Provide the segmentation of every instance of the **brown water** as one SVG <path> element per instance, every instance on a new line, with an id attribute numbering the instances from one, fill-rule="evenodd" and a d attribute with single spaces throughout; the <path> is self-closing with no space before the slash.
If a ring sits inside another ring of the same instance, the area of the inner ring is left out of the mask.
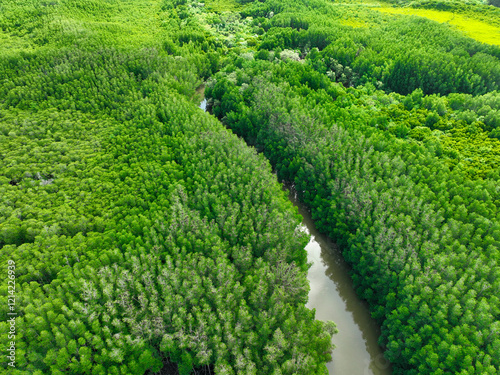
<path id="1" fill-rule="evenodd" d="M 384 358 L 383 353 L 377 342 L 381 329 L 371 317 L 367 304 L 358 298 L 355 293 L 352 281 L 349 274 L 350 268 L 344 260 L 341 253 L 335 244 L 326 236 L 317 232 L 308 209 L 298 199 L 295 191 L 292 187 L 287 186 L 290 201 L 297 207 L 303 219 L 301 229 L 312 236 L 306 248 L 308 255 L 308 262 L 313 263 L 308 273 L 308 278 L 311 286 L 307 307 L 316 309 L 316 320 L 331 320 L 336 323 L 338 331 L 334 336 L 332 341 L 336 347 L 332 354 L 332 361 L 327 364 L 330 375 L 391 375 L 391 368 L 389 362 Z M 199 89 L 203 99 L 199 106 L 202 110 L 207 111 L 207 102 L 203 95 L 204 87 Z"/>
<path id="2" fill-rule="evenodd" d="M 309 212 L 298 200 L 294 189 L 288 189 L 290 199 L 294 205 L 298 207 L 299 212 L 303 218 L 302 229 L 311 235 L 310 241 L 306 247 L 309 262 L 313 264 L 308 273 L 311 288 L 307 307 L 316 309 L 316 320 L 331 320 L 336 323 L 338 331 L 334 336 L 332 340 L 336 347 L 332 354 L 332 361 L 327 366 L 330 374 L 341 375 L 386 375 L 391 374 L 391 368 L 389 362 L 384 358 L 383 353 L 377 342 L 381 329 L 371 317 L 367 304 L 358 298 L 355 293 L 352 281 L 349 274 L 350 268 L 344 260 L 336 245 L 326 236 L 316 230 Z"/>

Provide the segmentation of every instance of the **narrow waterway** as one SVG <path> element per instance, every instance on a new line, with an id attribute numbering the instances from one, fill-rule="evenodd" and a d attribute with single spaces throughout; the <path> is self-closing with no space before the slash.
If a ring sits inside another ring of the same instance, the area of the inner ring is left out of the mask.
<path id="1" fill-rule="evenodd" d="M 204 95 L 205 87 L 205 85 L 203 84 L 198 87 L 195 92 L 196 97 L 200 99 L 201 101 L 199 105 L 199 109 L 200 107 L 203 111 L 207 111 L 207 100 Z"/>
<path id="2" fill-rule="evenodd" d="M 344 260 L 336 245 L 326 236 L 317 231 L 307 208 L 299 201 L 293 188 L 288 187 L 289 198 L 298 209 L 303 218 L 302 229 L 312 236 L 306 248 L 308 255 L 308 262 L 313 263 L 308 273 L 311 288 L 307 307 L 316 309 L 316 320 L 331 320 L 336 323 L 338 331 L 332 340 L 336 347 L 332 354 L 332 361 L 327 364 L 330 374 L 341 375 L 386 375 L 391 374 L 391 368 L 389 362 L 385 359 L 377 341 L 380 334 L 380 329 L 376 322 L 372 319 L 366 303 L 358 298 L 354 290 L 353 284 L 349 274 L 350 268 Z"/>
<path id="3" fill-rule="evenodd" d="M 312 265 L 308 273 L 308 278 L 311 286 L 307 307 L 316 309 L 316 320 L 331 320 L 336 323 L 338 331 L 334 336 L 332 341 L 336 347 L 332 354 L 332 360 L 327 365 L 330 374 L 339 375 L 391 375 L 391 368 L 377 342 L 381 329 L 371 317 L 367 304 L 357 297 L 349 273 L 350 268 L 344 260 L 336 245 L 326 236 L 317 232 L 308 209 L 298 200 L 295 190 L 290 186 L 286 186 L 291 201 L 298 209 L 303 218 L 302 229 L 312 236 L 306 248 L 308 260 Z M 207 101 L 203 95 L 204 87 L 200 86 L 197 91 L 202 100 L 199 106 L 202 110 L 207 111 Z"/>

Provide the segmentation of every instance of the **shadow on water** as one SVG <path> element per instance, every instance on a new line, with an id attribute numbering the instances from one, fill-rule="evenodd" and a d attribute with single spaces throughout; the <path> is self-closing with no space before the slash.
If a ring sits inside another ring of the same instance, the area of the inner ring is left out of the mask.
<path id="1" fill-rule="evenodd" d="M 391 374 L 391 366 L 385 358 L 377 341 L 380 334 L 380 328 L 371 316 L 367 304 L 356 295 L 353 284 L 349 274 L 350 268 L 343 258 L 341 252 L 332 240 L 317 231 L 307 208 L 299 202 L 295 190 L 290 186 L 285 186 L 289 192 L 289 198 L 298 209 L 303 218 L 302 229 L 311 235 L 310 241 L 306 247 L 309 262 L 313 264 L 308 273 L 311 288 L 307 307 L 316 309 L 316 318 L 320 320 L 333 320 L 336 324 L 339 332 L 333 337 L 332 341 L 336 347 L 332 354 L 332 362 L 327 364 L 330 374 L 341 375 L 386 375 Z"/>

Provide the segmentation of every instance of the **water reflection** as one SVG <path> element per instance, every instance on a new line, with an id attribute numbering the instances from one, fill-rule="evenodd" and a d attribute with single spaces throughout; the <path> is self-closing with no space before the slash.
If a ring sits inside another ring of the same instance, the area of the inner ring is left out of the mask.
<path id="1" fill-rule="evenodd" d="M 336 245 L 326 236 L 319 233 L 314 226 L 309 212 L 297 199 L 295 191 L 288 186 L 290 200 L 297 206 L 303 218 L 303 230 L 312 235 L 311 239 L 306 248 L 308 255 L 308 261 L 313 264 L 308 273 L 311 288 L 307 307 L 316 309 L 316 318 L 320 320 L 332 320 L 337 324 L 338 332 L 332 340 L 336 347 L 332 355 L 332 362 L 327 364 L 330 374 L 341 375 L 386 375 L 391 374 L 391 369 L 377 342 L 381 330 L 371 317 L 366 303 L 358 298 L 354 290 L 352 281 L 349 275 L 350 268 L 344 260 Z"/>
<path id="2" fill-rule="evenodd" d="M 200 107 L 203 111 L 207 111 L 207 100 L 208 99 L 204 98 L 199 105 L 199 109 Z"/>

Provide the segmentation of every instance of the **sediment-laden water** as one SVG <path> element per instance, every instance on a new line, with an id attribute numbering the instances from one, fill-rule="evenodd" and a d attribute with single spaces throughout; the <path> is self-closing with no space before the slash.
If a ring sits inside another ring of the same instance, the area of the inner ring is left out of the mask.
<path id="1" fill-rule="evenodd" d="M 293 187 L 288 186 L 289 198 L 298 209 L 303 218 L 302 229 L 312 236 L 306 248 L 308 256 L 308 262 L 313 263 L 308 273 L 308 277 L 311 287 L 307 307 L 316 309 L 316 319 L 323 320 L 331 320 L 336 323 L 338 331 L 332 340 L 336 347 L 332 355 L 332 361 L 327 364 L 330 374 L 339 375 L 391 375 L 391 368 L 377 342 L 381 329 L 371 317 L 367 304 L 356 295 L 349 273 L 350 269 L 334 242 L 316 230 L 310 214 L 306 207 L 299 201 Z M 207 101 L 204 97 L 199 106 L 202 110 L 207 111 Z M 203 96 L 203 87 L 200 92 Z"/>
<path id="2" fill-rule="evenodd" d="M 308 255 L 308 261 L 313 264 L 308 273 L 308 277 L 311 287 L 307 307 L 316 309 L 316 319 L 323 320 L 331 320 L 336 323 L 338 331 L 332 340 L 336 347 L 332 355 L 332 362 L 327 364 L 330 374 L 341 375 L 388 375 L 392 372 L 390 366 L 377 342 L 381 329 L 371 317 L 367 304 L 356 295 L 349 273 L 350 269 L 336 245 L 325 235 L 319 233 L 315 227 L 310 214 L 306 207 L 299 201 L 293 188 L 289 188 L 289 198 L 298 209 L 303 218 L 302 229 L 312 236 L 306 248 Z"/>

